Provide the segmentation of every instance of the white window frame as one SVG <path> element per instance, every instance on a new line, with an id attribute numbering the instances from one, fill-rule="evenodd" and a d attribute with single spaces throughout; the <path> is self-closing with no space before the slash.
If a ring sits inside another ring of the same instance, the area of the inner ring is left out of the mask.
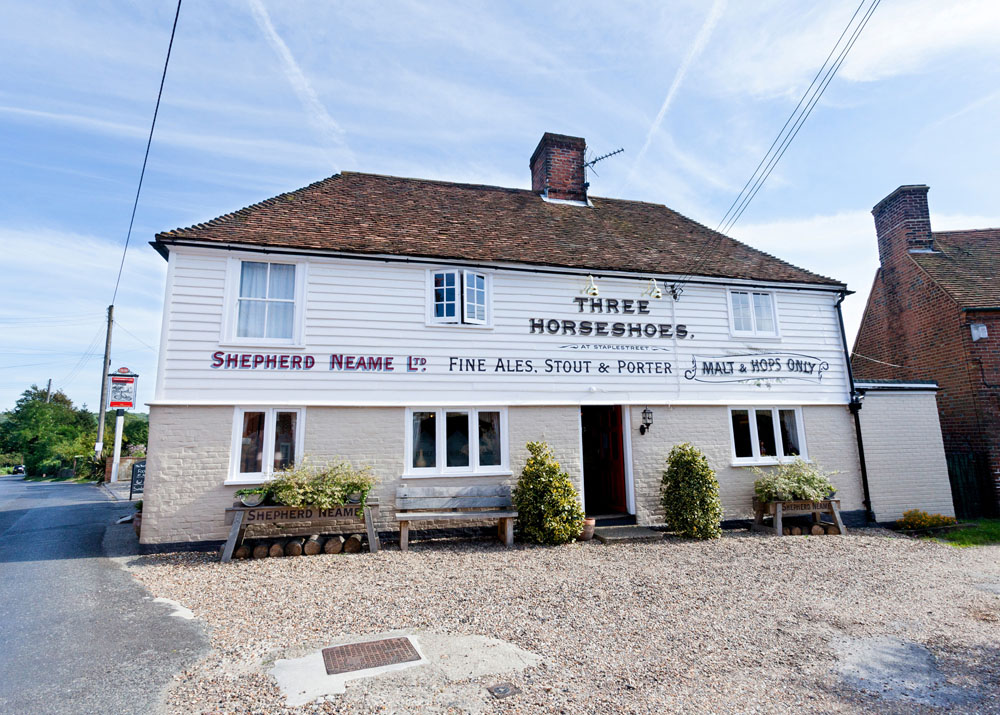
<path id="1" fill-rule="evenodd" d="M 262 254 L 253 256 L 237 257 L 230 257 L 228 261 L 224 300 L 224 313 L 220 343 L 222 347 L 258 346 L 263 347 L 271 346 L 295 348 L 304 346 L 304 308 L 307 279 L 308 261 L 291 259 L 284 256 L 279 258 Z M 295 266 L 295 284 L 292 337 L 290 339 L 241 337 L 237 335 L 241 266 L 243 261 L 262 263 L 291 265 Z"/>
<path id="2" fill-rule="evenodd" d="M 403 478 L 463 477 L 478 476 L 510 476 L 507 408 L 495 406 L 483 407 L 449 406 L 447 407 L 408 407 L 405 411 L 404 469 Z M 468 412 L 470 444 L 470 465 L 466 467 L 446 467 L 446 438 L 445 413 Z M 416 468 L 412 466 L 413 434 L 413 414 L 418 412 L 432 412 L 436 414 L 435 423 L 437 427 L 435 438 L 436 467 Z M 479 466 L 478 412 L 500 412 L 500 432 L 501 465 Z"/>
<path id="3" fill-rule="evenodd" d="M 283 407 L 241 406 L 234 408 L 230 464 L 225 485 L 251 485 L 264 483 L 273 479 L 273 450 L 276 422 L 276 413 L 281 412 L 293 412 L 297 414 L 296 421 L 295 450 L 299 463 L 303 458 L 306 409 L 301 407 Z M 263 472 L 239 473 L 244 415 L 248 412 L 265 412 L 264 441 L 265 457 L 262 461 Z"/>
<path id="4" fill-rule="evenodd" d="M 426 275 L 426 306 L 425 321 L 428 326 L 455 326 L 467 328 L 492 328 L 493 320 L 493 275 L 488 271 L 450 267 L 429 268 Z M 435 317 L 434 312 L 434 275 L 441 273 L 452 273 L 456 275 L 456 316 L 452 318 L 444 317 Z M 481 321 L 476 319 L 466 319 L 466 276 L 470 274 L 483 277 L 485 290 L 485 319 Z"/>
<path id="5" fill-rule="evenodd" d="M 728 287 L 726 296 L 730 333 L 730 337 L 751 337 L 776 339 L 781 337 L 776 294 L 775 290 L 760 289 L 754 288 Z M 753 294 L 770 295 L 772 317 L 774 324 L 774 330 L 770 332 L 759 331 L 756 326 L 756 313 L 753 306 Z M 750 295 L 750 314 L 754 328 L 749 331 L 736 329 L 733 307 L 733 293 L 742 293 Z"/>
<path id="6" fill-rule="evenodd" d="M 752 406 L 737 405 L 728 407 L 727 414 L 730 439 L 732 466 L 746 466 L 773 465 L 792 462 L 800 458 L 809 462 L 808 449 L 801 407 L 784 405 L 784 406 L 757 405 Z M 756 420 L 756 410 L 770 410 L 775 430 L 775 445 L 778 455 L 784 455 L 784 447 L 780 427 L 779 410 L 791 410 L 795 412 L 796 427 L 800 450 L 800 454 L 796 456 L 761 457 L 759 453 L 759 443 Z M 733 411 L 748 411 L 750 417 L 749 421 L 752 457 L 738 457 L 736 453 L 735 436 L 733 422 Z"/>

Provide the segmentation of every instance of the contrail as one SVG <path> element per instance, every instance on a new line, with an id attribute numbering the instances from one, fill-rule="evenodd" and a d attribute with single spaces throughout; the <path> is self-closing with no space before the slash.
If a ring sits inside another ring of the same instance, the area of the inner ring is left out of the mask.
<path id="1" fill-rule="evenodd" d="M 251 10 L 258 25 L 281 60 L 287 78 L 311 119 L 320 131 L 330 148 L 335 148 L 341 151 L 326 152 L 332 163 L 337 163 L 334 159 L 336 155 L 346 156 L 353 163 L 353 154 L 343 138 L 344 130 L 329 114 L 285 43 L 276 31 L 266 9 L 261 0 L 248 0 Z"/>
<path id="2" fill-rule="evenodd" d="M 671 105 L 677 91 L 683 82 L 690 67 L 702 52 L 710 37 L 727 4 L 727 0 L 715 0 L 705 21 L 677 72 L 665 98 L 647 134 L 644 144 L 636 156 L 625 182 L 627 185 L 631 180 L 644 155 L 650 147 L 654 136 L 658 131 Z"/>

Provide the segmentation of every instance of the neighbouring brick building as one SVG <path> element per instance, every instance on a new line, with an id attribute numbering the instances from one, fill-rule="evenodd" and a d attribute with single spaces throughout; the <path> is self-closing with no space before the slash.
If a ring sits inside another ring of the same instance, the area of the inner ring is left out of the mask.
<path id="1" fill-rule="evenodd" d="M 965 517 L 994 514 L 1000 493 L 1000 252 L 1000 229 L 932 232 L 925 184 L 900 186 L 873 208 L 880 261 L 852 357 L 855 378 L 909 382 L 933 380 L 941 387 L 936 399 L 957 512 Z"/>

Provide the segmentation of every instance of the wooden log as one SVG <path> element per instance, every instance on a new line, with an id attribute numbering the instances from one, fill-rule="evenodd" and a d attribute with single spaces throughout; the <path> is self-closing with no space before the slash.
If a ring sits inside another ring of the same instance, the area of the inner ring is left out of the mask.
<path id="1" fill-rule="evenodd" d="M 795 525 L 790 528 L 791 535 L 801 535 L 802 533 L 802 529 L 799 525 Z"/>
<path id="2" fill-rule="evenodd" d="M 250 557 L 250 551 L 249 547 L 245 544 L 239 546 L 235 548 L 231 558 L 235 559 L 246 559 Z"/>
<path id="3" fill-rule="evenodd" d="M 339 535 L 335 535 L 326 540 L 323 545 L 323 551 L 327 554 L 337 554 L 342 552 L 345 542 L 344 536 Z"/>
<path id="4" fill-rule="evenodd" d="M 304 538 L 300 537 L 290 539 L 285 545 L 284 550 L 285 556 L 300 556 L 303 552 Z"/>
<path id="5" fill-rule="evenodd" d="M 834 524 L 825 524 L 825 530 L 826 534 L 831 535 L 840 535 L 840 530 L 838 526 Z"/>
<path id="6" fill-rule="evenodd" d="M 252 550 L 252 557 L 255 559 L 265 558 L 269 556 L 269 548 L 267 543 L 261 541 L 256 543 Z"/>
<path id="7" fill-rule="evenodd" d="M 323 544 L 320 535 L 311 535 L 305 542 L 303 548 L 303 553 L 307 555 L 315 555 L 321 552 Z"/>
<path id="8" fill-rule="evenodd" d="M 352 534 L 345 542 L 343 546 L 343 551 L 346 553 L 357 553 L 361 551 L 362 547 L 363 536 L 360 534 Z"/>
<path id="9" fill-rule="evenodd" d="M 810 531 L 812 535 L 824 535 L 826 532 L 825 528 L 819 524 L 815 524 L 811 527 Z"/>
<path id="10" fill-rule="evenodd" d="M 269 555 L 272 557 L 279 557 L 284 556 L 284 542 L 279 540 L 272 543 L 269 548 Z"/>
<path id="11" fill-rule="evenodd" d="M 786 536 L 791 535 L 791 527 L 785 526 L 782 531 L 782 535 Z"/>

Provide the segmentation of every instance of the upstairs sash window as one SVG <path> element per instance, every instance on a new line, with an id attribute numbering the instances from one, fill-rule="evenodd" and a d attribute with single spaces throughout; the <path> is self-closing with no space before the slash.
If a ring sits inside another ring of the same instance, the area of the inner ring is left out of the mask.
<path id="1" fill-rule="evenodd" d="M 490 279 L 487 274 L 469 270 L 434 270 L 430 272 L 429 322 L 439 324 L 463 324 L 486 325 L 489 321 L 489 303 Z"/>
<path id="2" fill-rule="evenodd" d="M 295 265 L 289 264 L 242 261 L 240 267 L 240 281 L 237 310 L 236 338 L 260 338 L 284 340 L 292 340 L 294 332 L 295 300 Z"/>
<path id="3" fill-rule="evenodd" d="M 732 334 L 736 335 L 761 336 L 777 336 L 777 323 L 774 305 L 774 296 L 771 292 L 732 290 L 729 293 Z"/>

